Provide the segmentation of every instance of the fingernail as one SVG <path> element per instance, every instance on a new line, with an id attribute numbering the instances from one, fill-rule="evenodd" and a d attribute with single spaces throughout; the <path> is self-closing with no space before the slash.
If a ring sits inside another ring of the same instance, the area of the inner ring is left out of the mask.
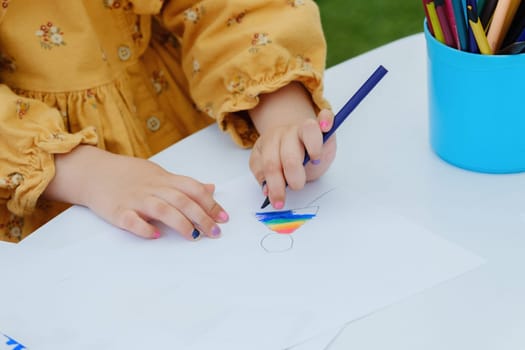
<path id="1" fill-rule="evenodd" d="M 323 129 L 323 130 L 328 127 L 328 121 L 324 120 L 322 120 L 319 125 L 320 125 L 321 129 Z"/>
<path id="2" fill-rule="evenodd" d="M 196 229 L 194 229 L 192 233 L 192 237 L 195 241 L 196 240 L 199 238 L 200 234 L 200 232 Z"/>
<path id="3" fill-rule="evenodd" d="M 219 220 L 222 222 L 224 222 L 228 220 L 229 219 L 229 215 L 224 211 L 221 211 L 218 216 Z"/>
<path id="4" fill-rule="evenodd" d="M 211 233 L 213 237 L 217 237 L 221 234 L 221 230 L 220 230 L 219 226 L 214 226 L 212 229 Z"/>
<path id="5" fill-rule="evenodd" d="M 158 231 L 156 231 L 152 234 L 152 238 L 154 239 L 158 239 L 161 235 L 162 234 Z"/>
<path id="6" fill-rule="evenodd" d="M 282 209 L 284 206 L 284 202 L 280 201 L 276 202 L 273 205 L 275 209 Z"/>
<path id="7" fill-rule="evenodd" d="M 321 163 L 321 160 L 319 159 L 314 159 L 316 160 L 311 160 L 311 162 L 312 164 L 317 165 Z"/>

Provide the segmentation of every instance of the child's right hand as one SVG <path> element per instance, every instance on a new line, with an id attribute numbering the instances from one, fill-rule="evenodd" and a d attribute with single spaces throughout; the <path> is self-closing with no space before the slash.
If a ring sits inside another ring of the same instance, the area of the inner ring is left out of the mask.
<path id="1" fill-rule="evenodd" d="M 147 160 L 114 154 L 91 146 L 79 146 L 70 153 L 62 155 L 55 155 L 56 174 L 44 193 L 45 198 L 86 206 L 111 224 L 146 238 L 158 238 L 161 232 L 150 221 L 159 221 L 179 232 L 186 238 L 193 240 L 204 234 L 209 237 L 219 237 L 221 232 L 218 224 L 228 221 L 228 213 L 213 199 L 214 185 L 201 183 L 191 178 L 170 173 L 154 163 Z"/>
<path id="2" fill-rule="evenodd" d="M 273 208 L 280 210 L 285 206 L 286 189 L 287 183 L 293 191 L 303 188 L 306 182 L 315 180 L 325 173 L 335 158 L 336 148 L 335 134 L 323 144 L 323 133 L 327 132 L 332 128 L 334 116 L 331 111 L 323 109 L 317 115 L 310 96 L 304 87 L 298 82 L 293 82 L 273 92 L 259 95 L 259 104 L 248 113 L 259 133 L 259 137 L 255 143 L 250 156 L 250 168 L 255 177 L 262 186 L 264 195 L 268 196 Z M 306 149 L 311 157 L 311 162 L 303 166 L 305 155 Z"/>

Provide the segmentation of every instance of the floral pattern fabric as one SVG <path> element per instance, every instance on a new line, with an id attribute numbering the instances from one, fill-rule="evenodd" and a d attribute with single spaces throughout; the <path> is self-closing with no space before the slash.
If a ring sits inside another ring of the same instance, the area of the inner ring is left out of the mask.
<path id="1" fill-rule="evenodd" d="M 139 157 L 149 157 L 177 141 L 214 122 L 241 147 L 251 147 L 258 136 L 245 112 L 257 105 L 259 94 L 273 91 L 293 81 L 300 81 L 310 92 L 317 109 L 329 107 L 322 95 L 322 79 L 326 49 L 317 6 L 312 0 L 84 0 L 76 1 L 54 0 L 1 0 L 0 12 L 0 240 L 18 242 L 65 208 L 65 204 L 45 201 L 39 197 L 55 174 L 53 154 L 68 152 L 80 144 L 91 144 L 115 153 Z"/>

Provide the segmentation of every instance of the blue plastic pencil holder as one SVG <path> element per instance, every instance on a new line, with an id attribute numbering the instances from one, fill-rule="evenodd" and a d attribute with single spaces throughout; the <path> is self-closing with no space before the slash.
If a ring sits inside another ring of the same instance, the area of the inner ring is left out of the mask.
<path id="1" fill-rule="evenodd" d="M 424 27 L 428 58 L 427 63 L 430 143 L 433 150 L 440 158 L 453 165 L 469 170 L 487 173 L 513 173 L 525 171 L 525 74 L 525 54 L 511 55 L 484 55 L 465 52 L 449 47 L 435 39 L 429 32 L 425 20 Z"/>

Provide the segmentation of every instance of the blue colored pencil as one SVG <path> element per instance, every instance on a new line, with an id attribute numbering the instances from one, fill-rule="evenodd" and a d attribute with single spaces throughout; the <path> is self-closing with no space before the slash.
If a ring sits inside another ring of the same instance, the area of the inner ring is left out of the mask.
<path id="1" fill-rule="evenodd" d="M 469 25 L 467 31 L 468 29 L 468 51 L 472 53 L 480 53 L 480 50 L 477 43 L 472 27 Z M 476 0 L 466 0 L 465 6 L 465 10 L 466 9 L 470 6 L 477 12 Z"/>
<path id="2" fill-rule="evenodd" d="M 461 0 L 452 0 L 453 9 L 456 22 L 456 28 L 458 33 L 460 50 L 465 51 L 469 50 L 468 28 L 467 30 L 466 20 L 465 7 Z"/>

